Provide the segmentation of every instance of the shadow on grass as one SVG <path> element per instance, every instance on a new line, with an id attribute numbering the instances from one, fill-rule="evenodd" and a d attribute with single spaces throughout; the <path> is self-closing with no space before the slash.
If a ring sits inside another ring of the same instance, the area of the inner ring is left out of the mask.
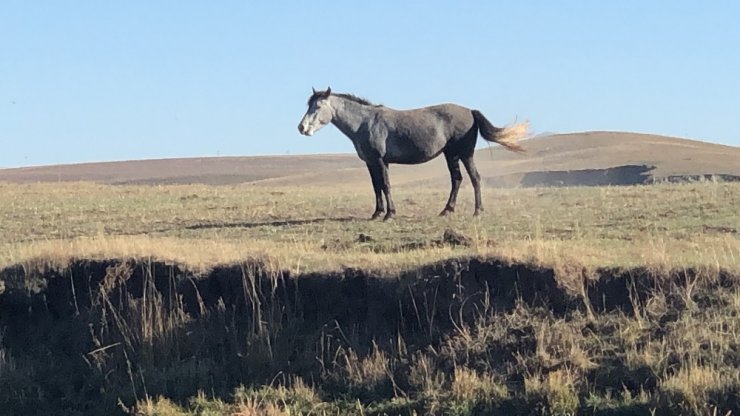
<path id="1" fill-rule="evenodd" d="M 325 223 L 330 222 L 345 222 L 362 221 L 362 218 L 352 217 L 336 217 L 334 218 L 319 218 L 296 220 L 281 220 L 257 222 L 223 222 L 189 225 L 182 228 L 192 230 L 228 228 L 246 228 L 269 227 L 294 226 Z"/>

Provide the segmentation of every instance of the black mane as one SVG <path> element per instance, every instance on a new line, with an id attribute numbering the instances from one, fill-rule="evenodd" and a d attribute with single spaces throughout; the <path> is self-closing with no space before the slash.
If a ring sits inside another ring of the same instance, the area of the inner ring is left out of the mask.
<path id="1" fill-rule="evenodd" d="M 341 93 L 336 93 L 338 94 L 333 94 L 335 95 L 356 102 L 360 104 L 372 106 L 377 106 L 375 107 L 381 106 L 371 102 L 366 99 L 351 94 Z"/>
<path id="2" fill-rule="evenodd" d="M 308 101 L 308 105 L 310 106 L 317 100 L 321 98 L 325 98 L 332 95 L 347 99 L 360 104 L 365 105 L 379 107 L 383 105 L 378 105 L 371 102 L 366 99 L 351 94 L 343 93 L 333 93 L 325 91 L 315 91 L 310 97 Z"/>

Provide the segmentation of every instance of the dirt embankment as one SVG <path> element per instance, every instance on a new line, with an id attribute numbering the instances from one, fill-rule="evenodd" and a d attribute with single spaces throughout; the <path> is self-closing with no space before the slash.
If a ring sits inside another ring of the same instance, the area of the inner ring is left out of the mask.
<path id="1" fill-rule="evenodd" d="M 401 354 L 398 348 L 420 351 L 437 346 L 446 336 L 475 321 L 484 309 L 494 314 L 507 314 L 519 305 L 546 310 L 556 318 L 573 314 L 590 315 L 618 311 L 629 314 L 655 291 L 698 279 L 702 272 L 689 270 L 669 276 L 655 276 L 645 269 L 629 270 L 603 269 L 587 276 L 585 271 L 573 270 L 569 276 L 558 276 L 554 270 L 492 260 L 468 259 L 435 264 L 391 278 L 352 269 L 335 275 L 312 274 L 295 276 L 285 272 L 268 272 L 258 263 L 219 267 L 204 275 L 196 275 L 175 265 L 114 260 L 104 261 L 77 261 L 62 270 L 17 266 L 0 271 L 0 299 L 1 347 L 6 350 L 13 380 L 0 378 L 0 403 L 21 413 L 63 407 L 85 412 L 116 408 L 119 399 L 128 404 L 147 395 L 163 394 L 181 400 L 201 390 L 227 395 L 236 385 L 266 383 L 277 374 L 299 375 L 311 381 L 330 375 L 341 351 L 359 351 L 362 356 L 374 348 Z M 502 363 L 513 362 L 516 353 L 531 350 L 536 328 L 525 325 L 512 333 L 514 347 L 496 352 Z M 732 287 L 737 279 L 723 272 L 701 284 L 713 287 Z M 591 377 L 608 379 L 610 371 L 601 369 Z M 40 410 L 29 397 L 45 397 Z M 636 392 L 645 387 L 644 381 L 631 384 Z M 520 380 L 512 380 L 509 388 L 523 388 Z"/>
<path id="2" fill-rule="evenodd" d="M 653 290 L 657 284 L 668 284 L 674 279 L 680 280 L 698 272 L 687 269 L 668 278 L 656 276 L 647 269 L 600 269 L 590 276 L 568 277 L 566 283 L 551 269 L 491 260 L 471 259 L 453 260 L 406 272 L 397 277 L 382 277 L 359 269 L 348 269 L 341 273 L 292 275 L 288 272 L 265 272 L 259 262 L 217 267 L 205 275 L 198 275 L 174 265 L 159 262 L 141 263 L 114 259 L 105 261 L 78 260 L 63 269 L 35 269 L 17 265 L 0 271 L 0 306 L 5 324 L 22 327 L 27 326 L 23 319 L 42 316 L 58 319 L 72 318 L 95 305 L 99 296 L 104 295 L 119 308 L 125 300 L 140 299 L 152 291 L 161 298 L 166 308 L 177 307 L 190 316 L 201 317 L 220 304 L 252 308 L 274 305 L 300 313 L 302 319 L 321 323 L 331 321 L 360 325 L 373 333 L 382 329 L 394 332 L 403 327 L 413 327 L 417 317 L 410 310 L 415 297 L 434 297 L 438 307 L 449 308 L 451 304 L 468 302 L 486 294 L 496 310 L 505 311 L 512 308 L 516 302 L 545 307 L 560 315 L 588 304 L 596 310 L 632 312 L 632 296 Z M 718 284 L 728 284 L 732 279 L 728 273 L 721 273 Z M 371 316 L 385 316 L 383 322 L 372 322 Z M 578 286 L 581 278 L 586 294 Z"/>
<path id="3" fill-rule="evenodd" d="M 511 187 L 515 186 L 528 187 L 577 186 L 614 186 L 643 185 L 666 182 L 675 183 L 683 183 L 703 181 L 711 181 L 734 182 L 740 181 L 740 176 L 728 174 L 687 174 L 671 175 L 663 177 L 655 177 L 652 173 L 657 167 L 648 165 L 625 165 L 599 169 L 537 171 L 484 178 L 487 185 L 497 187 Z"/>

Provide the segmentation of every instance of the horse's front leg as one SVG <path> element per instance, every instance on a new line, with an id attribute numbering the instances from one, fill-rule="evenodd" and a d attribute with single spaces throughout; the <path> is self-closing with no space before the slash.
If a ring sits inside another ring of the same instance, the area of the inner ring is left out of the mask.
<path id="1" fill-rule="evenodd" d="M 383 203 L 382 190 L 382 173 L 379 167 L 368 163 L 367 165 L 371 179 L 374 191 L 376 203 L 376 207 L 374 212 L 371 217 L 371 220 L 377 219 L 379 216 L 385 212 Z"/>
<path id="2" fill-rule="evenodd" d="M 384 221 L 389 219 L 393 217 L 396 213 L 395 206 L 392 200 L 390 186 L 388 164 L 381 160 L 380 164 L 382 176 L 382 190 L 385 196 L 387 207 L 387 211 L 384 217 Z"/>

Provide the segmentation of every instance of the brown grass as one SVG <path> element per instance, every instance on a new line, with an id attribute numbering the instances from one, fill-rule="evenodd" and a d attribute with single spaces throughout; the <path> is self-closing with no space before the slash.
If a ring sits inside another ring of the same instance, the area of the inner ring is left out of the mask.
<path id="1" fill-rule="evenodd" d="M 246 186 L 213 187 L 201 186 L 107 186 L 82 183 L 76 184 L 0 185 L 4 198 L 0 203 L 3 233 L 0 237 L 0 266 L 38 261 L 61 265 L 71 258 L 152 258 L 181 264 L 199 270 L 256 256 L 272 267 L 294 271 L 337 271 L 348 266 L 391 273 L 447 258 L 463 256 L 492 256 L 570 270 L 574 264 L 586 268 L 647 266 L 656 270 L 695 267 L 740 270 L 739 224 L 740 184 L 721 183 L 635 187 L 490 190 L 483 199 L 488 210 L 481 218 L 470 217 L 471 203 L 462 193 L 457 215 L 445 218 L 436 217 L 437 207 L 446 199 L 443 191 L 421 189 L 396 192 L 399 218 L 389 223 L 366 221 L 371 202 L 363 192 L 306 188 L 271 190 Z M 452 229 L 468 237 L 471 244 L 454 246 L 440 243 L 446 229 Z M 359 234 L 370 235 L 369 241 L 359 241 Z"/>

